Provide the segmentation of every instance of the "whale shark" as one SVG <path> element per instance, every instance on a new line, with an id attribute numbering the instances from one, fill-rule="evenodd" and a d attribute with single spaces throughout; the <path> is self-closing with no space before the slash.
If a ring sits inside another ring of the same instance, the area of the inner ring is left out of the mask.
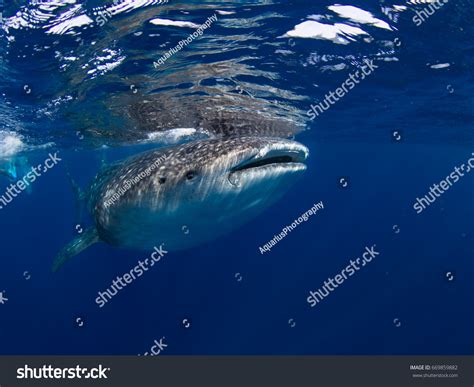
<path id="1" fill-rule="evenodd" d="M 74 105 L 68 107 L 67 120 L 71 121 L 77 129 L 76 134 L 81 140 L 94 147 L 99 147 L 103 145 L 118 146 L 140 142 L 151 142 L 158 145 L 177 144 L 186 141 L 208 138 L 226 138 L 240 136 L 256 136 L 292 138 L 307 130 L 307 117 L 302 115 L 298 110 L 285 104 L 238 94 L 198 95 L 174 95 L 170 90 L 165 93 L 156 93 L 149 95 L 135 94 L 120 96 L 102 101 L 88 100 L 86 108 L 80 101 L 81 108 L 76 111 Z"/>
<path id="2" fill-rule="evenodd" d="M 241 97 L 238 101 L 239 109 L 235 109 L 235 101 L 221 98 L 201 98 L 197 102 L 195 97 L 186 97 L 180 96 L 179 99 L 167 98 L 156 95 L 131 103 L 128 107 L 126 116 L 130 121 L 130 127 L 134 128 L 135 132 L 150 134 L 164 134 L 174 128 L 195 128 L 197 133 L 205 134 L 209 137 L 260 136 L 291 138 L 304 130 L 305 124 L 299 121 L 297 117 L 286 111 L 282 114 L 277 114 L 266 101 L 259 101 L 250 98 L 246 100 Z"/>
<path id="3" fill-rule="evenodd" d="M 93 220 L 93 226 L 87 229 L 59 252 L 53 264 L 53 271 L 57 271 L 64 263 L 90 246 L 100 241 L 114 246 L 142 250 L 152 250 L 158 241 L 164 243 L 168 250 L 188 249 L 214 239 L 239 227 L 253 218 L 279 199 L 306 169 L 305 161 L 309 154 L 308 149 L 297 141 L 282 138 L 242 136 L 233 138 L 201 139 L 166 148 L 160 148 L 144 152 L 107 167 L 97 174 L 86 195 L 89 212 Z"/>

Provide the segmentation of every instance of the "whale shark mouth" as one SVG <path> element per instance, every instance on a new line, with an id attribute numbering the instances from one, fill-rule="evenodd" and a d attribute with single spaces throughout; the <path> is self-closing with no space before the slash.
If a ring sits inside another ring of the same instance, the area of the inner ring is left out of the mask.
<path id="1" fill-rule="evenodd" d="M 308 149 L 302 145 L 291 144 L 293 146 L 283 147 L 279 144 L 280 146 L 262 149 L 259 153 L 239 164 L 231 169 L 231 173 L 265 167 L 294 167 L 298 165 L 302 166 L 308 155 Z"/>
<path id="2" fill-rule="evenodd" d="M 248 162 L 249 163 L 242 164 L 237 167 L 232 169 L 232 172 L 242 171 L 250 169 L 255 168 L 266 166 L 273 166 L 291 163 L 299 162 L 293 157 L 289 155 L 284 155 L 282 156 L 278 156 L 266 158 Z"/>

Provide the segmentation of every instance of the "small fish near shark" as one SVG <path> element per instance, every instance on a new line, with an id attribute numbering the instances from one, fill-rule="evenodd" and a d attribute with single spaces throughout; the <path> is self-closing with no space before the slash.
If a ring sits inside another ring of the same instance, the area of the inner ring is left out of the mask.
<path id="1" fill-rule="evenodd" d="M 53 265 L 53 271 L 57 271 L 64 263 L 93 244 L 101 241 L 114 246 L 143 250 L 153 249 L 157 240 L 164 241 L 167 250 L 187 249 L 213 239 L 237 228 L 253 218 L 280 198 L 306 169 L 305 161 L 309 154 L 308 148 L 293 140 L 275 137 L 240 136 L 197 140 L 171 147 L 147 151 L 105 168 L 95 178 L 87 194 L 88 209 L 95 223 L 60 251 Z M 183 225 L 190 231 L 187 235 L 183 235 Z"/>

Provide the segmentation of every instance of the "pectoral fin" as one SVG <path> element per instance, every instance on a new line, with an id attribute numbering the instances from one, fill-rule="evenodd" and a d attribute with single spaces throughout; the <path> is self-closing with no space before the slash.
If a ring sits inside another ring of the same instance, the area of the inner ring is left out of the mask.
<path id="1" fill-rule="evenodd" d="M 55 272 L 59 270 L 66 261 L 80 253 L 87 248 L 95 243 L 99 242 L 99 236 L 95 227 L 91 227 L 84 231 L 81 235 L 77 237 L 64 247 L 61 250 L 58 254 L 54 262 L 52 267 L 52 271 Z"/>

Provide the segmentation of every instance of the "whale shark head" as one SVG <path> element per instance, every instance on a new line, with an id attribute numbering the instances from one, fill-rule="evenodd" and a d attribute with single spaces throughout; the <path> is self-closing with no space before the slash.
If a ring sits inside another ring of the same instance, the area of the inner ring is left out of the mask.
<path id="1" fill-rule="evenodd" d="M 164 243 L 168 249 L 181 249 L 188 248 L 213 239 L 238 227 L 251 219 L 280 198 L 306 169 L 305 161 L 308 156 L 308 149 L 298 142 L 277 138 L 255 137 L 237 137 L 226 139 L 199 140 L 167 149 L 160 149 L 144 153 L 125 161 L 98 179 L 93 210 L 99 235 L 103 241 L 113 244 L 131 248 L 150 249 L 158 243 Z"/>

